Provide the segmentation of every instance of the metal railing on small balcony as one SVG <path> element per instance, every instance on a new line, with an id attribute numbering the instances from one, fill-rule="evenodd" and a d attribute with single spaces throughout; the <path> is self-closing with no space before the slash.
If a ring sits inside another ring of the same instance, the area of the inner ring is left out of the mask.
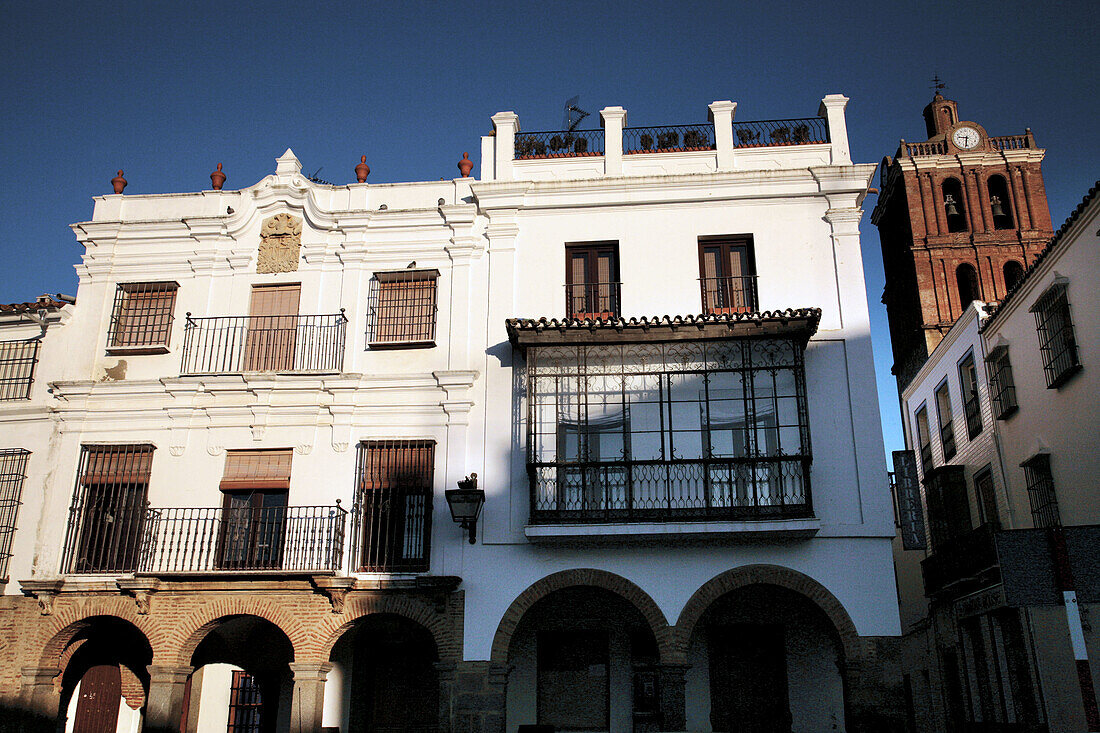
<path id="1" fill-rule="evenodd" d="M 1029 149 L 1031 146 L 1031 137 L 1027 134 L 1018 135 L 998 136 L 989 138 L 990 145 L 996 150 L 1002 151 L 1006 150 Z"/>
<path id="2" fill-rule="evenodd" d="M 958 588 L 960 593 L 972 591 L 975 584 L 981 584 L 983 580 L 992 583 L 999 579 L 999 562 L 995 540 L 998 527 L 992 523 L 987 523 L 949 540 L 934 548 L 934 552 L 921 562 L 926 595 L 935 596 L 953 588 Z"/>
<path id="3" fill-rule="evenodd" d="M 715 149 L 715 141 L 714 128 L 712 124 L 633 127 L 623 129 L 623 154 L 666 152 L 703 151 Z"/>
<path id="4" fill-rule="evenodd" d="M 757 309 L 757 276 L 721 277 L 699 278 L 702 296 L 703 313 L 713 315 L 751 312 Z"/>
<path id="5" fill-rule="evenodd" d="M 282 507 L 152 508 L 147 511 L 138 568 L 142 572 L 181 573 L 201 573 L 243 571 L 335 571 L 340 569 L 344 547 L 346 510 L 337 506 Z"/>
<path id="6" fill-rule="evenodd" d="M 338 372 L 342 370 L 347 319 L 342 309 L 338 314 L 316 315 L 279 315 L 208 317 L 193 318 L 189 312 L 186 317 L 181 374 L 186 375 L 239 373 L 257 371 L 294 372 Z"/>
<path id="7" fill-rule="evenodd" d="M 745 520 L 812 516 L 808 457 L 731 459 L 675 459 L 667 461 L 619 461 L 580 463 L 530 463 L 532 523 L 655 522 L 703 520 Z"/>
<path id="8" fill-rule="evenodd" d="M 600 129 L 588 130 L 556 131 L 516 133 L 514 152 L 516 160 L 542 158 L 599 156 L 604 154 L 604 131 Z"/>
<path id="9" fill-rule="evenodd" d="M 735 148 L 830 143 L 828 126 L 825 119 L 819 117 L 772 120 L 733 122 L 733 142 Z"/>
<path id="10" fill-rule="evenodd" d="M 566 285 L 566 312 L 569 318 L 596 320 L 608 320 L 619 316 L 620 310 L 621 282 L 597 282 L 595 283 L 574 283 Z"/>

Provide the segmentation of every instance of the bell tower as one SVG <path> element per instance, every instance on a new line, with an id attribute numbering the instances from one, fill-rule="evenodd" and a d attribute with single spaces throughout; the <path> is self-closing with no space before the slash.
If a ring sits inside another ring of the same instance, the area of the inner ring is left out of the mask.
<path id="1" fill-rule="evenodd" d="M 990 136 L 980 123 L 959 120 L 957 102 L 944 98 L 938 89 L 923 113 L 928 137 L 923 143 L 901 140 L 895 156 L 883 158 L 880 168 L 880 194 L 871 219 L 879 229 L 886 283 L 882 299 L 887 308 L 894 358 L 893 370 L 901 390 L 907 385 L 942 338 L 972 300 L 999 301 L 1013 287 L 1053 234 L 1040 165 L 1046 151 L 1037 147 L 1030 129 L 1019 135 Z"/>

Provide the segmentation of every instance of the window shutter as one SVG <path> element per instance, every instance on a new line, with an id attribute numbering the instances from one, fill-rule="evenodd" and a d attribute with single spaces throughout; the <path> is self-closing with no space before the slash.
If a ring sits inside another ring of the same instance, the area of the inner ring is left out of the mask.
<path id="1" fill-rule="evenodd" d="M 223 477 L 219 487 L 223 490 L 258 489 L 263 488 L 280 489 L 289 489 L 291 472 L 292 450 L 244 450 L 227 452 Z"/>

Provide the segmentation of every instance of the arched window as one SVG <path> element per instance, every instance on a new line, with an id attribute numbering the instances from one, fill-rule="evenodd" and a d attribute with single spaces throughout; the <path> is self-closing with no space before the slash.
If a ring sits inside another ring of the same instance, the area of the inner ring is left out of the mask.
<path id="1" fill-rule="evenodd" d="M 988 188 L 991 210 L 995 229 L 1009 229 L 1014 228 L 1014 221 L 1009 192 L 1005 177 L 998 175 L 993 175 L 988 180 Z"/>
<path id="2" fill-rule="evenodd" d="M 960 305 L 961 309 L 965 310 L 973 300 L 978 299 L 980 295 L 977 275 L 973 266 L 965 263 L 958 266 L 956 273 L 957 285 L 960 298 Z"/>
<path id="3" fill-rule="evenodd" d="M 1006 292 L 1011 291 L 1020 281 L 1023 277 L 1024 271 L 1022 264 L 1014 260 L 1010 260 L 1005 263 L 1003 267 L 1004 280 L 1005 284 Z"/>
<path id="4" fill-rule="evenodd" d="M 966 213 L 961 184 L 957 179 L 947 178 L 942 185 L 943 201 L 949 232 L 960 232 L 967 231 Z"/>

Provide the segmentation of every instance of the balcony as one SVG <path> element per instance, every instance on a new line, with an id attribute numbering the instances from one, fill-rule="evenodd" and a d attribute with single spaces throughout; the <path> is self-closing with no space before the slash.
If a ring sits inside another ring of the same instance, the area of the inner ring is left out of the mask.
<path id="1" fill-rule="evenodd" d="M 710 277 L 700 278 L 700 283 L 704 313 L 710 315 L 722 315 L 738 313 L 749 313 L 756 310 L 758 301 L 756 276 L 730 276 L 726 277 Z"/>
<path id="2" fill-rule="evenodd" d="M 934 553 L 922 561 L 926 596 L 933 597 L 947 595 L 955 597 L 996 584 L 1000 581 L 1000 570 L 995 536 L 998 528 L 992 524 L 984 524 L 977 528 L 953 538 L 935 549 Z"/>
<path id="3" fill-rule="evenodd" d="M 570 318 L 580 320 L 595 320 L 606 321 L 618 317 L 621 306 L 621 282 L 592 282 L 590 283 L 574 283 L 566 285 L 566 312 Z"/>
<path id="4" fill-rule="evenodd" d="M 181 375 L 236 374 L 248 372 L 315 373 L 342 372 L 347 319 L 342 309 L 338 314 L 318 315 L 280 315 L 205 317 L 195 318 L 187 314 L 185 327 Z"/>
<path id="5" fill-rule="evenodd" d="M 528 465 L 531 487 L 531 524 L 638 522 L 725 521 L 803 518 L 812 516 L 809 488 L 809 459 L 762 458 L 757 460 L 741 459 L 713 459 L 653 461 L 616 461 L 596 463 L 533 463 Z"/>

